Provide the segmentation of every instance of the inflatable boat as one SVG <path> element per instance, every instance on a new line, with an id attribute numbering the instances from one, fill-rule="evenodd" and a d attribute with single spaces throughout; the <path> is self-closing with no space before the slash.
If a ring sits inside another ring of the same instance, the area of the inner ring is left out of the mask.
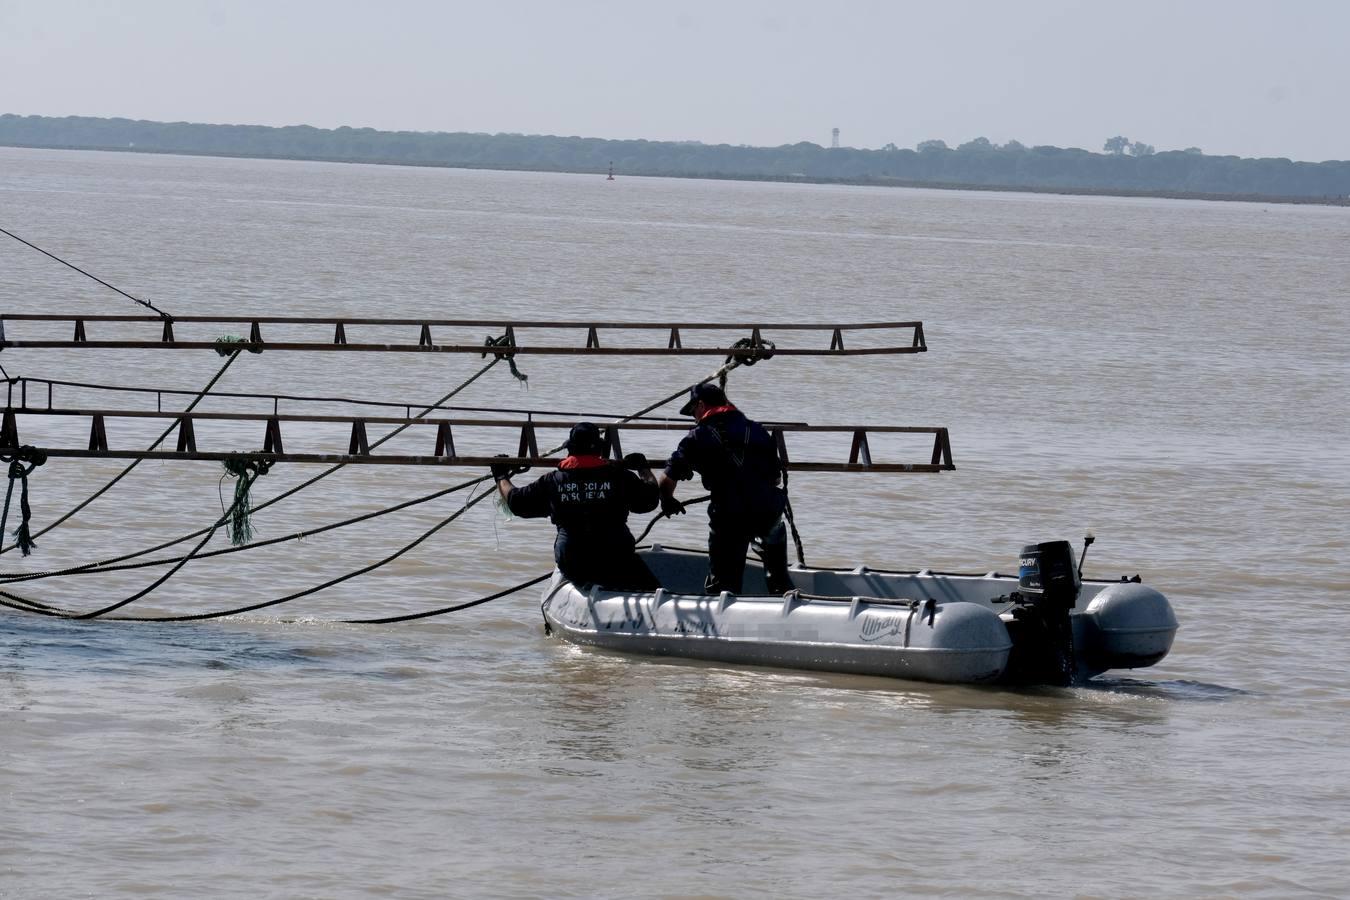
<path id="1" fill-rule="evenodd" d="M 706 552 L 655 545 L 639 552 L 663 587 L 650 593 L 631 593 L 573 584 L 556 571 L 540 601 L 547 630 L 568 641 L 618 651 L 731 663 L 852 673 L 947 683 L 1075 684 L 1110 670 L 1147 667 L 1166 657 L 1179 624 L 1165 595 L 1133 579 L 1116 581 L 1084 580 L 1068 542 L 1058 541 L 1024 547 L 1017 576 L 991 572 L 981 575 L 791 566 L 794 589 L 783 595 L 767 595 L 762 566 L 753 560 L 747 563 L 744 594 L 702 594 L 708 563 Z"/>

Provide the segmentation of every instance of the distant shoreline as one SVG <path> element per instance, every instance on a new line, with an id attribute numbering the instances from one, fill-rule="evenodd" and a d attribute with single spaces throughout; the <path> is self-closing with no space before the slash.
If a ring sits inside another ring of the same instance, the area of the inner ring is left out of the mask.
<path id="1" fill-rule="evenodd" d="M 1319 197 L 1275 194 L 1227 193 L 1098 187 L 971 183 L 956 181 L 933 181 L 872 175 L 853 177 L 832 177 L 801 174 L 787 175 L 644 171 L 626 172 L 619 170 L 616 175 L 622 178 L 650 177 L 701 180 L 884 187 L 1012 193 L 1163 199 L 1350 207 L 1350 195 Z M 574 167 L 419 160 L 401 160 L 375 156 L 367 157 L 253 153 L 165 148 L 12 142 L 0 140 L 0 148 L 77 151 L 233 159 L 248 159 L 515 172 L 606 175 L 609 167 Z"/>

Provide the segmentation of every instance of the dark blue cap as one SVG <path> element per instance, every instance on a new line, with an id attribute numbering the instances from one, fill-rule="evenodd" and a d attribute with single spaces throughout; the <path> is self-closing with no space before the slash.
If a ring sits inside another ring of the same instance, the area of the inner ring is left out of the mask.
<path id="1" fill-rule="evenodd" d="M 567 451 L 574 455 L 592 454 L 597 455 L 604 455 L 606 448 L 606 444 L 597 425 L 589 422 L 580 422 L 573 426 L 569 434 L 566 444 Z"/>
<path id="2" fill-rule="evenodd" d="M 680 415 L 691 415 L 696 404 L 701 402 L 709 406 L 720 406 L 727 405 L 728 401 L 725 392 L 718 386 L 712 383 L 703 383 L 693 387 L 690 392 L 689 399 L 679 411 Z"/>

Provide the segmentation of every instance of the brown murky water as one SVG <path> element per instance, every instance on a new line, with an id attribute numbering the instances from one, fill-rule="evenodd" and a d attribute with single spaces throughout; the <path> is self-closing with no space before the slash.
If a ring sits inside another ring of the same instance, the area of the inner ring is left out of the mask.
<path id="1" fill-rule="evenodd" d="M 302 601 L 233 620 L 181 625 L 74 624 L 0 610 L 0 896 L 429 897 L 451 896 L 1342 895 L 1350 891 L 1350 750 L 1346 749 L 1345 623 L 1350 594 L 1350 425 L 1346 418 L 1350 214 L 1345 209 L 526 174 L 0 149 L 0 224 L 175 314 L 220 313 L 816 321 L 920 318 L 927 324 L 927 355 L 843 360 L 782 358 L 732 374 L 732 396 L 752 415 L 814 422 L 949 425 L 958 471 L 940 476 L 795 476 L 792 485 L 809 562 L 1007 571 L 1024 541 L 1098 534 L 1086 570 L 1097 577 L 1139 572 L 1170 596 L 1184 627 L 1163 664 L 1070 690 L 989 690 L 667 662 L 579 650 L 543 636 L 534 592 L 421 624 L 358 628 L 336 619 L 417 611 L 471 598 L 548 570 L 552 532 L 546 524 L 506 520 L 487 502 L 393 565 Z M 315 584 L 388 554 L 463 502 L 458 494 L 364 526 L 193 564 L 127 613 L 195 612 L 245 605 Z M 149 464 L 3 571 L 38 571 L 116 555 L 202 527 L 220 513 L 219 472 L 212 464 Z M 526 390 L 498 366 L 459 397 L 467 404 L 627 413 L 707 373 L 713 360 L 530 358 Z M 219 387 L 418 402 L 437 398 L 483 365 L 476 357 L 270 353 L 240 358 Z M 480 473 L 374 468 L 345 472 L 257 517 L 259 537 L 274 537 L 416 496 Z M 220 367 L 214 354 L 8 350 L 0 358 L 9 375 L 197 389 Z M 137 313 L 134 304 L 6 238 L 0 245 L 0 312 Z M 122 467 L 54 459 L 30 479 L 35 524 L 51 521 Z M 29 582 L 29 596 L 85 609 L 131 594 L 155 576 L 137 571 Z M 199 444 L 257 447 L 262 431 L 198 428 Z M 661 541 L 698 545 L 699 514 L 656 527 Z M 346 434 L 288 431 L 286 449 L 345 445 Z M 24 441 L 85 435 L 86 426 L 22 423 Z M 257 486 L 266 499 L 314 471 L 279 467 Z M 121 422 L 108 435 L 115 445 L 147 444 L 153 431 Z M 132 403 L 58 387 L 58 405 Z M 631 447 L 661 457 L 667 438 Z"/>

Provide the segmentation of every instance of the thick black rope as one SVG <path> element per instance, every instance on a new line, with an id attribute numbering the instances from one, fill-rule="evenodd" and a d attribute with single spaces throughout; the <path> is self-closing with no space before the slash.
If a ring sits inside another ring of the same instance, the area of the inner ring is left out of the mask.
<path id="1" fill-rule="evenodd" d="M 511 595 L 540 583 L 552 577 L 553 572 L 549 572 L 493 594 L 473 600 L 423 612 L 378 618 L 338 620 L 344 624 L 392 624 L 423 619 L 460 611 L 488 603 Z M 438 497 L 450 492 L 460 490 L 473 484 L 481 483 L 486 478 L 480 478 L 437 493 L 431 496 L 418 499 L 400 506 L 404 507 Z M 663 514 L 658 514 L 652 518 L 642 533 L 635 539 L 635 543 L 640 543 L 647 536 L 658 521 L 668 517 Z M 150 619 L 139 617 L 133 618 L 112 617 L 112 621 L 177 621 L 181 619 L 168 619 L 158 618 Z M 255 606 L 250 608 L 207 615 L 212 618 L 235 614 L 262 607 Z M 689 506 L 706 502 L 710 499 L 710 495 L 706 495 L 686 501 L 685 506 Z M 200 559 L 229 552 L 244 548 L 230 548 L 206 554 L 201 554 L 196 558 Z M 394 511 L 393 508 L 368 515 L 359 518 L 368 518 Z M 310 534 L 340 526 L 335 524 L 308 533 Z M 471 501 L 465 508 L 458 511 L 451 519 L 456 517 L 475 501 Z M 130 568 L 149 565 L 153 563 L 142 563 L 135 566 L 121 567 Z M 277 540 L 287 540 L 302 535 L 298 534 Z M 25 599 L 21 602 L 34 604 L 34 601 Z M 423 539 L 408 547 L 409 550 Z M 168 561 L 157 561 L 157 564 L 163 564 Z M 480 495 L 480 500 L 489 495 Z M 266 543 L 278 542 L 274 540 Z M 422 538 L 428 537 L 429 533 Z M 437 529 L 442 526 L 438 524 Z"/>
<path id="2" fill-rule="evenodd" d="M 491 351 L 496 361 L 507 361 L 511 374 L 522 383 L 528 383 L 528 376 L 520 372 L 515 361 L 515 353 L 510 351 L 488 349 L 481 356 L 486 357 Z M 508 348 L 516 346 L 513 339 L 509 333 L 496 338 L 490 335 L 486 337 L 484 346 L 488 348 L 496 348 L 501 347 Z"/>
<path id="3" fill-rule="evenodd" d="M 792 531 L 792 535 L 795 542 L 798 561 L 801 566 L 805 567 L 800 538 L 796 531 L 795 526 L 791 526 L 790 504 L 786 509 L 785 513 Z M 641 533 L 635 539 L 635 543 L 640 544 L 652 530 L 656 524 L 669 516 L 663 512 L 653 517 Z M 711 495 L 705 495 L 683 502 L 684 507 L 707 502 L 711 499 Z"/>
<path id="4" fill-rule="evenodd" d="M 742 355 L 732 354 L 727 356 L 726 363 L 717 376 L 721 388 L 725 390 L 729 371 L 737 365 L 752 366 L 759 361 L 773 358 L 776 346 L 773 342 L 760 340 L 756 341 L 751 338 L 741 338 L 731 344 L 731 349 L 749 349 L 755 351 L 748 355 Z"/>
<path id="5" fill-rule="evenodd" d="M 796 526 L 790 500 L 785 503 L 785 515 L 795 547 L 795 553 L 800 566 L 805 567 L 806 563 L 804 558 L 803 545 L 800 535 Z"/>
<path id="6" fill-rule="evenodd" d="M 242 545 L 228 547 L 197 554 L 196 559 L 201 560 L 306 538 L 394 513 L 465 489 L 486 480 L 487 476 L 430 493 L 395 505 L 310 529 Z M 181 560 L 184 556 L 177 556 L 117 565 L 108 565 L 96 568 L 96 564 L 86 564 L 66 569 L 32 573 L 0 573 L 0 584 L 10 584 L 61 576 L 98 574 L 168 565 Z"/>
<path id="7" fill-rule="evenodd" d="M 540 583 L 552 577 L 553 572 L 551 571 L 527 581 L 485 597 L 438 609 L 418 613 L 371 619 L 339 620 L 346 624 L 389 624 L 417 620 L 459 611 L 481 605 L 510 595 Z"/>
<path id="8" fill-rule="evenodd" d="M 38 448 L 26 445 L 17 448 L 10 452 L 0 453 L 0 462 L 9 464 L 8 474 L 9 480 L 3 510 L 0 514 L 0 536 L 5 533 L 15 481 L 21 481 L 21 523 L 16 532 L 16 544 L 23 556 L 29 556 L 36 542 L 30 532 L 31 509 L 28 496 L 28 476 L 37 468 L 47 461 L 47 454 Z"/>
<path id="9" fill-rule="evenodd" d="M 64 265 L 123 296 L 153 311 L 167 321 L 173 321 L 171 316 L 148 301 L 140 299 L 44 249 L 1 227 L 0 232 Z"/>
<path id="10" fill-rule="evenodd" d="M 390 624 L 418 620 L 460 611 L 482 605 L 511 595 L 547 580 L 554 574 L 549 572 L 490 595 L 450 606 L 422 612 L 382 618 L 339 620 L 342 624 Z M 38 612 L 36 608 L 22 607 L 0 600 L 0 605 L 29 612 Z M 115 622 L 128 620 L 114 618 Z M 31 604 L 34 602 L 26 600 L 22 602 Z"/>
<path id="11" fill-rule="evenodd" d="M 622 423 L 642 417 L 656 409 L 678 399 L 685 398 L 695 386 L 717 380 L 724 386 L 726 377 L 728 373 L 742 364 L 741 360 L 730 356 L 726 363 L 711 375 L 672 394 L 632 414 L 617 420 Z"/>
<path id="12" fill-rule="evenodd" d="M 0 590 L 0 606 L 22 612 L 59 617 L 63 611 L 24 597 L 6 592 Z"/>
<path id="13" fill-rule="evenodd" d="M 87 498 L 59 518 L 37 531 L 33 538 L 39 537 L 59 526 L 77 514 L 109 490 L 141 463 L 144 459 L 137 459 L 132 461 L 117 475 Z M 185 408 L 184 412 L 191 412 L 201 401 L 226 372 L 238 356 L 238 352 L 233 352 L 209 382 L 196 395 L 190 404 Z M 151 452 L 162 443 L 165 439 L 179 424 L 174 420 L 147 449 Z M 0 553 L 13 548 L 0 546 Z"/>
<path id="14" fill-rule="evenodd" d="M 669 517 L 666 513 L 659 513 L 653 517 L 644 529 L 635 539 L 635 543 L 640 544 L 647 536 L 658 522 Z M 711 495 L 705 495 L 682 502 L 685 507 L 707 502 L 711 499 Z"/>
<path id="15" fill-rule="evenodd" d="M 269 465 L 261 462 L 240 478 L 247 479 L 244 490 L 237 495 L 230 508 L 221 516 L 189 554 L 173 566 L 158 579 L 142 590 L 122 600 L 93 611 L 73 616 L 77 619 L 86 620 L 100 617 L 123 607 L 151 593 L 175 574 L 192 559 L 211 538 L 219 528 L 233 518 L 239 505 L 247 500 L 248 489 L 256 479 L 266 472 Z"/>
<path id="16" fill-rule="evenodd" d="M 180 570 L 210 539 L 219 528 L 233 516 L 233 504 L 206 532 L 204 537 L 196 546 L 192 552 L 186 555 L 173 567 L 145 588 L 121 600 L 92 611 L 80 613 L 57 609 L 1 590 L 0 597 L 28 605 L 30 611 L 43 615 L 66 619 L 87 620 L 101 617 L 140 599 L 152 592 Z M 250 485 L 263 472 L 261 467 L 248 477 Z M 17 609 L 11 604 L 3 604 Z"/>
<path id="17" fill-rule="evenodd" d="M 114 621 L 157 622 L 174 622 L 197 621 L 238 615 L 296 600 L 368 573 L 389 563 L 412 550 L 458 518 L 478 503 L 492 496 L 492 492 L 485 492 L 470 499 L 459 509 L 396 551 L 377 561 L 312 587 L 274 599 L 217 612 L 171 616 L 143 617 L 110 617 Z"/>
<path id="18" fill-rule="evenodd" d="M 781 469 L 782 474 L 783 488 L 785 501 L 784 516 L 788 524 L 793 541 L 798 562 L 802 567 L 806 567 L 802 542 L 796 526 L 790 499 L 788 495 L 788 480 L 789 476 L 786 466 Z"/>

